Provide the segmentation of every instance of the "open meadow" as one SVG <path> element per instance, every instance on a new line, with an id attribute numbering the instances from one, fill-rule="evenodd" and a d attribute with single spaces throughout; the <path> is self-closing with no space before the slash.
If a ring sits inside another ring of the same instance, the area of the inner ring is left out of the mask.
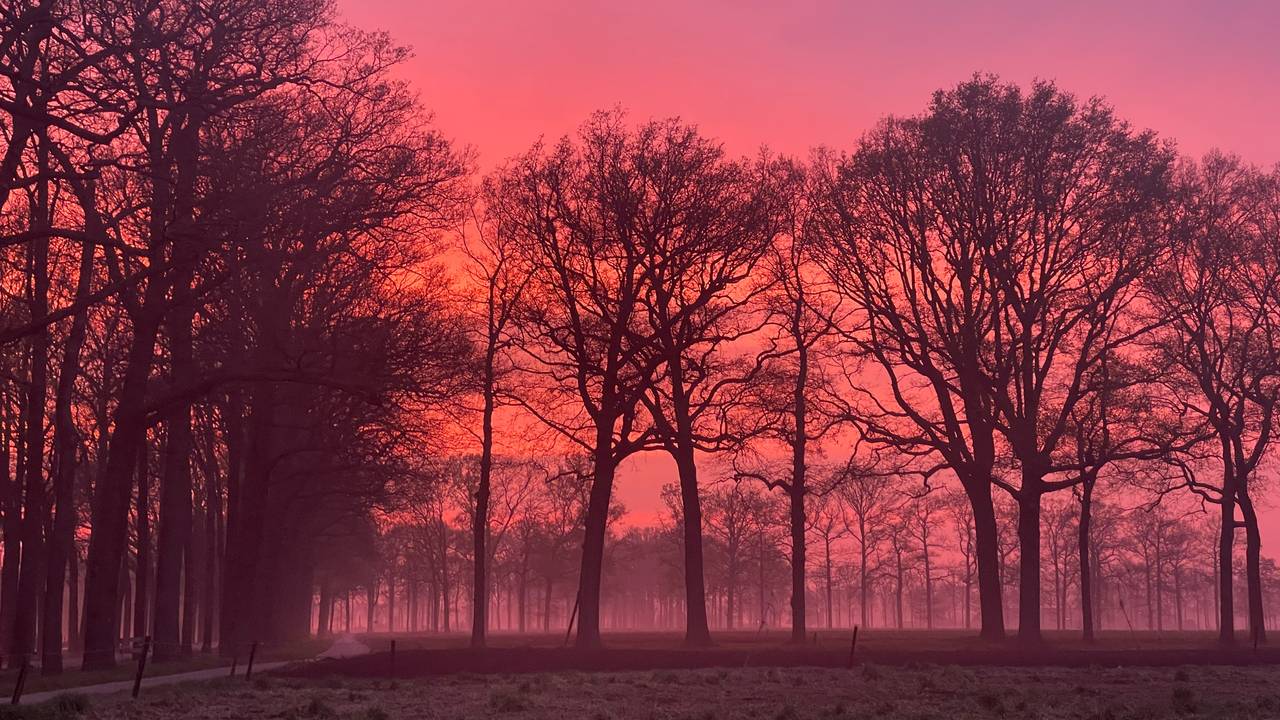
<path id="1" fill-rule="evenodd" d="M 34 707 L 15 717 L 130 719 L 316 718 L 363 720 L 509 718 L 672 720 L 854 718 L 1071 718 L 1107 720 L 1173 718 L 1280 718 L 1280 667 L 1267 667 L 1091 668 L 1029 668 L 917 665 L 896 667 L 867 664 L 849 670 L 826 668 L 723 668 L 596 673 L 468 674 L 408 679 L 296 678 L 263 675 L 249 682 L 231 679 L 158 688 L 134 702 L 125 695 L 87 698 L 71 696 L 47 711 Z"/>
<path id="2" fill-rule="evenodd" d="M 850 631 L 818 631 L 816 641 L 798 647 L 776 632 L 716 634 L 714 648 L 685 648 L 673 633 L 623 633 L 605 636 L 604 650 L 583 651 L 562 647 L 564 636 L 494 635 L 487 651 L 469 650 L 464 635 L 362 635 L 357 639 L 373 652 L 348 659 L 304 661 L 247 679 L 241 676 L 144 688 L 136 701 L 126 691 L 102 695 L 72 689 L 51 701 L 32 706 L 0 706 L 0 719 L 182 719 L 246 718 L 386 720 L 408 718 L 688 719 L 923 718 L 1280 718 L 1280 654 L 1269 648 L 1221 651 L 1205 633 L 1104 633 L 1097 644 L 1087 646 L 1069 634 L 1049 634 L 1047 646 L 1030 652 L 1013 643 L 983 644 L 972 633 L 875 630 L 862 633 L 851 661 Z"/>

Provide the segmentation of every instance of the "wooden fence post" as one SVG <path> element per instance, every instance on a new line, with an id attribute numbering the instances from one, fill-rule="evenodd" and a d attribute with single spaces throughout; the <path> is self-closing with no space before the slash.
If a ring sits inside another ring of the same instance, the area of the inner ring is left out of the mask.
<path id="1" fill-rule="evenodd" d="M 132 697 L 135 699 L 139 697 L 141 684 L 151 643 L 151 636 L 148 635 L 144 637 L 132 691 Z"/>

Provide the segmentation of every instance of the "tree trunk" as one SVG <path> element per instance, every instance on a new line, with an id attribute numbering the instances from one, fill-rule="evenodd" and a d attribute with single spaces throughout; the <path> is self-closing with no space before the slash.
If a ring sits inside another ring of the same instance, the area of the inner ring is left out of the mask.
<path id="1" fill-rule="evenodd" d="M 805 492 L 798 490 L 794 478 L 789 492 L 790 502 L 790 514 L 789 519 L 791 539 L 791 610 L 792 619 L 791 642 L 797 644 L 805 643 L 806 627 L 806 527 Z"/>
<path id="2" fill-rule="evenodd" d="M 67 564 L 68 576 L 67 624 L 68 636 L 68 649 L 73 653 L 77 652 L 82 649 L 82 626 L 80 614 L 80 573 L 78 553 L 73 544 L 71 556 Z"/>
<path id="3" fill-rule="evenodd" d="M 146 420 L 145 393 L 153 361 L 154 347 L 160 321 L 154 310 L 163 298 L 163 283 L 153 277 L 148 283 L 144 308 L 134 320 L 134 331 L 108 446 L 106 465 L 94 488 L 91 517 L 93 531 L 90 536 L 85 579 L 85 642 L 83 668 L 88 671 L 115 667 L 116 621 L 120 592 L 120 569 L 126 553 L 128 507 L 138 457 L 145 446 Z"/>
<path id="4" fill-rule="evenodd" d="M 149 634 L 148 618 L 149 602 L 149 585 L 151 565 L 150 502 L 150 481 L 148 444 L 144 442 L 140 450 L 137 485 L 138 489 L 136 511 L 137 549 L 135 567 L 135 588 L 133 602 L 133 614 L 132 637 L 142 637 Z"/>
<path id="5" fill-rule="evenodd" d="M 190 459 L 192 448 L 190 403 L 176 402 L 165 411 L 166 436 L 161 487 L 156 569 L 155 610 L 153 622 L 153 655 L 156 661 L 170 660 L 181 654 L 180 618 L 183 567 L 192 529 L 192 489 Z M 171 360 L 171 381 L 176 388 L 190 381 L 193 375 L 192 344 L 193 311 L 190 304 L 190 270 L 185 268 L 174 285 L 175 308 L 166 322 Z M 192 240 L 184 239 L 178 244 L 189 245 Z"/>
<path id="6" fill-rule="evenodd" d="M 797 343 L 797 370 L 792 400 L 792 414 L 795 427 L 792 445 L 790 496 L 790 517 L 792 549 L 791 568 L 792 591 L 791 595 L 792 623 L 791 642 L 799 644 L 804 643 L 806 632 L 806 540 L 805 527 L 806 521 L 805 498 L 807 491 L 807 402 L 808 346 L 802 341 Z M 798 317 L 802 309 L 797 305 L 794 317 Z"/>
<path id="7" fill-rule="evenodd" d="M 868 570 L 869 556 L 869 549 L 866 544 L 867 540 L 865 522 L 859 517 L 860 541 L 859 593 L 860 617 L 862 627 L 870 629 L 871 625 L 871 619 L 869 603 L 870 577 Z"/>
<path id="8" fill-rule="evenodd" d="M 990 640 L 1003 639 L 1005 634 L 1001 577 L 1001 559 L 997 526 L 989 479 L 983 478 L 975 480 L 962 478 L 966 494 L 970 501 L 974 517 L 974 538 L 978 583 L 981 622 L 980 637 Z"/>
<path id="9" fill-rule="evenodd" d="M 931 558 L 929 553 L 928 536 L 926 527 L 923 534 L 922 541 L 922 549 L 925 587 L 926 605 L 925 611 L 926 615 L 926 628 L 932 630 L 934 625 L 933 614 L 933 581 L 931 573 Z"/>
<path id="10" fill-rule="evenodd" d="M 672 450 L 676 458 L 680 482 L 683 517 L 685 566 L 684 575 L 686 593 L 686 625 L 685 644 L 689 646 L 704 647 L 712 644 L 706 606 L 706 599 L 701 506 L 698 486 L 696 465 L 694 460 L 691 428 L 679 431 L 680 436 L 688 436 Z"/>
<path id="11" fill-rule="evenodd" d="M 824 539 L 824 548 L 825 552 L 824 561 L 824 572 L 827 618 L 826 617 L 828 630 L 834 628 L 834 606 L 833 583 L 833 567 L 831 547 L 831 540 L 829 537 Z"/>
<path id="12" fill-rule="evenodd" d="M 612 487 L 616 471 L 612 450 L 612 424 L 606 427 L 602 426 L 598 429 L 594 457 L 594 474 L 590 491 L 586 516 L 578 595 L 578 629 L 575 644 L 582 649 L 596 649 L 602 646 L 600 630 L 600 601 L 605 541 Z"/>
<path id="13" fill-rule="evenodd" d="M 3 403 L 3 425 L 0 429 L 0 475 L 3 479 L 3 504 L 0 508 L 3 512 L 3 561 L 0 567 L 0 653 L 7 653 L 12 644 L 15 625 L 17 591 L 21 552 L 21 493 L 18 479 L 11 476 L 11 438 L 13 434 L 13 418 L 9 404 Z M 9 665 L 13 665 L 13 660 L 9 658 Z"/>
<path id="14" fill-rule="evenodd" d="M 518 582 L 518 609 L 517 613 L 518 617 L 518 631 L 523 634 L 526 630 L 527 616 L 528 584 L 528 556 L 526 552 L 522 558 Z"/>
<path id="15" fill-rule="evenodd" d="M 1258 518 L 1249 491 L 1248 479 L 1239 482 L 1239 491 L 1238 496 L 1246 533 L 1246 573 L 1248 600 L 1250 642 L 1255 646 L 1266 644 L 1266 635 L 1263 584 L 1261 573 L 1261 542 Z"/>
<path id="16" fill-rule="evenodd" d="M 256 383 L 250 391 L 248 429 L 243 460 L 243 472 L 238 474 L 234 483 L 228 482 L 228 528 L 226 540 L 220 621 L 220 653 L 226 657 L 234 656 L 248 643 L 257 640 L 268 629 L 262 625 L 274 599 L 259 591 L 265 572 L 270 558 L 264 557 L 264 549 L 279 550 L 267 541 L 267 521 L 271 472 L 276 456 L 276 429 L 277 389 L 272 382 Z"/>
<path id="17" fill-rule="evenodd" d="M 1219 574 L 1218 572 L 1219 643 L 1230 647 L 1236 643 L 1234 623 L 1233 584 L 1233 548 L 1235 525 L 1235 503 L 1236 499 L 1234 482 L 1229 480 L 1224 483 L 1224 491 L 1220 505 L 1221 520 L 1219 536 L 1218 552 Z M 1232 474 L 1229 468 L 1224 475 L 1224 480 Z"/>
<path id="18" fill-rule="evenodd" d="M 473 586 L 471 647 L 482 648 L 486 645 L 488 592 L 487 539 L 489 528 L 489 508 L 493 459 L 493 417 L 495 406 L 495 346 L 491 336 L 485 357 L 483 394 L 484 402 L 482 417 L 482 445 L 479 466 L 479 482 L 475 497 L 475 509 L 473 525 Z"/>
<path id="19" fill-rule="evenodd" d="M 210 463 L 205 480 L 205 500 L 203 584 L 201 652 L 208 653 L 212 651 L 215 628 L 215 619 L 219 614 L 218 602 L 219 598 L 218 585 L 219 534 L 218 526 L 221 515 L 220 491 L 218 485 L 217 468 Z M 213 447 L 211 443 L 210 453 Z"/>
<path id="20" fill-rule="evenodd" d="M 1038 645 L 1042 643 L 1041 625 L 1040 548 L 1040 523 L 1041 503 L 1040 480 L 1038 475 L 1033 475 L 1034 470 L 1027 470 L 1024 474 L 1022 487 L 1018 497 L 1019 519 L 1018 530 L 1020 554 L 1019 621 L 1018 639 L 1022 645 Z"/>
<path id="21" fill-rule="evenodd" d="M 1091 644 L 1096 641 L 1093 601 L 1093 582 L 1091 562 L 1091 544 L 1092 495 L 1096 478 L 1091 476 L 1085 478 L 1082 485 L 1080 516 L 1078 526 L 1078 552 L 1082 631 L 1084 641 Z"/>
<path id="22" fill-rule="evenodd" d="M 49 325 L 31 336 L 25 414 L 25 439 L 23 512 L 21 527 L 22 547 L 17 589 L 14 632 L 10 652 L 11 658 L 33 658 L 36 648 L 36 631 L 39 618 L 40 594 L 46 579 L 46 544 L 45 529 L 48 510 L 44 475 L 45 417 L 48 379 L 49 341 Z M 48 270 L 49 238 L 43 231 L 48 228 L 50 207 L 48 181 L 42 178 L 36 187 L 36 198 L 31 208 L 31 228 L 40 236 L 30 243 L 29 257 L 31 277 L 30 314 L 33 319 L 48 315 L 48 296 L 50 285 Z M 37 171 L 42 176 L 47 172 L 47 138 L 41 137 Z"/>
<path id="23" fill-rule="evenodd" d="M 545 579 L 545 583 L 543 601 L 543 632 L 550 632 L 551 624 L 552 599 L 553 581 L 549 574 Z"/>
<path id="24" fill-rule="evenodd" d="M 196 636 L 196 632 L 201 614 L 207 612 L 202 606 L 202 587 L 205 574 L 203 566 L 205 553 L 203 546 L 205 538 L 204 525 L 204 513 L 193 507 L 193 521 L 191 530 L 188 534 L 184 559 L 183 586 L 183 605 L 180 653 L 185 657 L 193 654 Z"/>

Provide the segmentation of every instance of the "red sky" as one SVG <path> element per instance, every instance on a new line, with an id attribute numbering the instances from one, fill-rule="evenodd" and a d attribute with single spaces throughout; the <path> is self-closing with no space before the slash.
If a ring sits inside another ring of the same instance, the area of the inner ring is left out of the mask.
<path id="1" fill-rule="evenodd" d="M 933 90 L 953 85 L 979 70 L 1021 83 L 1044 77 L 1077 94 L 1106 96 L 1123 118 L 1177 140 L 1184 153 L 1198 154 L 1216 146 L 1267 166 L 1280 160 L 1280 2 L 1261 0 L 1080 1 L 1065 3 L 966 0 L 864 2 L 825 0 L 337 0 L 344 18 L 360 28 L 386 30 L 416 52 L 405 71 L 447 136 L 476 149 L 483 170 L 525 149 L 540 136 L 555 138 L 573 130 L 591 111 L 621 104 L 639 119 L 677 115 L 723 141 L 733 154 L 750 154 L 763 143 L 778 151 L 801 154 L 818 143 L 846 149 L 882 115 L 920 112 Z M 651 516 L 658 504 L 654 476 L 662 474 L 662 460 L 645 458 L 618 491 L 637 521 Z M 1269 509 L 1268 537 L 1280 532 L 1280 513 Z"/>

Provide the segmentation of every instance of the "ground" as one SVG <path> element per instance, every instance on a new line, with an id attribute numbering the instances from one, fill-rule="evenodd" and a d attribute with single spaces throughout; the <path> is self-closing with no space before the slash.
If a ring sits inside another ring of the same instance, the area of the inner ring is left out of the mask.
<path id="1" fill-rule="evenodd" d="M 1267 648 L 1217 656 L 1205 635 L 1107 636 L 1099 648 L 1087 648 L 1055 636 L 1048 651 L 1033 655 L 994 646 L 973 653 L 975 638 L 960 634 L 871 632 L 860 638 L 854 666 L 848 667 L 849 632 L 834 631 L 803 648 L 781 646 L 779 636 L 718 636 L 716 651 L 683 650 L 674 636 L 616 636 L 605 639 L 612 649 L 602 655 L 584 655 L 554 648 L 550 639 L 496 637 L 493 644 L 528 661 L 541 657 L 544 664 L 527 672 L 465 671 L 467 658 L 482 669 L 481 658 L 504 654 L 465 652 L 463 638 L 397 638 L 397 658 L 391 662 L 388 637 L 362 637 L 375 650 L 385 643 L 387 652 L 353 660 L 307 663 L 281 673 L 143 689 L 137 701 L 124 694 L 89 697 L 73 693 L 41 706 L 0 709 L 0 718 L 181 720 L 245 719 L 388 720 L 401 718 L 462 719 L 466 718 L 646 720 L 906 718 L 1109 718 L 1280 718 L 1280 666 Z M 591 672 L 557 669 L 567 663 L 628 669 Z M 1146 657 L 1157 664 L 1114 666 L 1116 656 L 1128 661 Z M 635 669 L 635 665 L 669 663 L 682 668 Z M 1172 661 L 1199 654 L 1205 659 L 1182 665 Z M 875 657 L 902 658 L 913 652 L 918 659 L 882 662 Z M 1073 661 L 1071 668 L 1051 661 L 1060 655 Z M 1085 663 L 1086 653 L 1098 653 L 1101 662 Z M 926 657 L 951 657 L 955 662 L 933 662 Z"/>
<path id="2" fill-rule="evenodd" d="M 32 669 L 24 682 L 24 693 L 28 694 L 73 688 L 86 685 L 133 679 L 136 673 L 136 663 L 123 659 L 115 669 L 84 672 L 79 670 L 80 660 L 78 656 L 68 655 L 65 660 L 66 671 L 58 675 L 44 675 L 37 669 Z M 148 676 L 175 674 L 220 667 L 229 667 L 233 660 L 214 654 L 198 653 L 190 657 L 159 663 L 150 660 L 145 669 Z M 330 644 L 331 640 L 315 638 L 281 645 L 262 645 L 256 656 L 256 662 L 269 662 L 279 660 L 299 660 L 314 657 Z M 7 700 L 17 681 L 19 673 L 17 668 L 10 667 L 0 670 L 0 699 Z M 240 657 L 238 662 L 242 668 L 247 657 Z"/>
<path id="3" fill-rule="evenodd" d="M 496 718 L 714 720 L 720 718 L 802 719 L 877 718 L 1066 718 L 1122 720 L 1126 718 L 1280 718 L 1280 671 L 1273 667 L 1217 667 L 1090 669 L 932 666 L 894 667 L 866 665 L 850 670 L 810 668 L 753 668 L 611 673 L 544 673 L 520 675 L 461 675 L 392 681 L 342 678 L 315 679 L 260 677 L 249 683 L 231 680 L 156 688 L 137 701 L 117 696 L 63 702 L 63 718 L 210 720 L 236 718 L 389 720 L 403 718 L 463 719 Z"/>

